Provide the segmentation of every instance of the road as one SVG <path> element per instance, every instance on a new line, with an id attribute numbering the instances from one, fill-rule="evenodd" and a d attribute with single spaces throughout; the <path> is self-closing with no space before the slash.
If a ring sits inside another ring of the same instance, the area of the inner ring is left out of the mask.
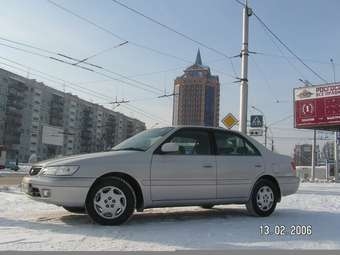
<path id="1" fill-rule="evenodd" d="M 1 186 L 8 185 L 18 185 L 20 184 L 23 177 L 23 174 L 16 174 L 14 173 L 10 175 L 3 175 L 5 176 L 0 175 L 0 184 Z"/>
<path id="2" fill-rule="evenodd" d="M 326 183 L 302 183 L 298 193 L 284 198 L 273 215 L 267 218 L 249 217 L 243 205 L 217 206 L 210 210 L 205 210 L 199 207 L 186 207 L 149 209 L 142 213 L 136 213 L 127 224 L 120 226 L 101 226 L 92 223 L 86 215 L 72 214 L 59 207 L 34 201 L 21 193 L 17 187 L 0 187 L 0 250 L 103 250 L 116 250 L 120 251 L 135 250 L 154 250 L 219 249 L 265 249 L 269 248 L 278 249 L 340 249 L 340 184 Z M 290 232 L 283 235 L 260 235 L 260 227 L 265 225 L 272 228 L 285 226 L 289 231 L 292 226 L 312 226 L 312 235 L 294 235 Z"/>

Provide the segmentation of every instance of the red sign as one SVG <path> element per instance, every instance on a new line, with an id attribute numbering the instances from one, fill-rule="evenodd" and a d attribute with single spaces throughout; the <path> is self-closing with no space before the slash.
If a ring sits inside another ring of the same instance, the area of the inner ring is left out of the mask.
<path id="1" fill-rule="evenodd" d="M 336 84 L 328 84 L 324 85 L 299 88 L 294 89 L 294 101 L 295 123 L 295 128 L 329 129 L 329 130 L 340 129 L 340 83 Z"/>

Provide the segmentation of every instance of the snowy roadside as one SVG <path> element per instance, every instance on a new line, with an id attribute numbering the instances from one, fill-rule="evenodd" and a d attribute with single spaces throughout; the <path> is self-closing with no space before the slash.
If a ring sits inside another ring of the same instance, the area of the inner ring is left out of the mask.
<path id="1" fill-rule="evenodd" d="M 29 170 L 31 169 L 31 165 L 25 164 L 19 164 L 19 169 L 16 171 L 7 168 L 3 169 L 0 169 L 0 177 L 3 176 L 21 175 L 25 175 L 28 174 Z"/>
<path id="2" fill-rule="evenodd" d="M 247 215 L 243 205 L 219 206 L 211 210 L 205 210 L 198 207 L 187 207 L 152 209 L 136 214 L 129 223 L 122 226 L 112 227 L 106 227 L 92 224 L 86 215 L 79 215 L 70 213 L 59 207 L 38 202 L 32 201 L 20 192 L 18 187 L 0 188 L 0 250 L 143 250 L 223 249 L 271 248 L 282 249 L 340 249 L 340 184 L 328 183 L 302 183 L 297 194 L 283 198 L 276 211 L 270 218 L 255 218 Z M 312 225 L 312 235 L 308 236 L 287 235 L 283 236 L 266 236 L 260 235 L 260 225 L 267 225 L 271 227 L 279 226 Z"/>

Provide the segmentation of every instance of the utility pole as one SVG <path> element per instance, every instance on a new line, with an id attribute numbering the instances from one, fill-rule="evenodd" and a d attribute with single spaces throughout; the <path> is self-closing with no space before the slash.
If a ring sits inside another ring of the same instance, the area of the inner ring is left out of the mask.
<path id="1" fill-rule="evenodd" d="M 313 129 L 313 141 L 312 148 L 311 171 L 311 178 L 314 183 L 315 178 L 315 174 L 316 158 L 316 131 L 317 130 Z M 309 81 L 305 80 L 299 79 L 306 87 L 311 86 L 313 86 L 312 85 Z"/>
<path id="2" fill-rule="evenodd" d="M 334 163 L 335 161 L 334 168 L 334 178 L 337 183 L 338 179 L 338 170 L 339 166 L 338 161 L 338 144 L 339 132 L 337 131 L 335 131 L 334 136 Z M 335 69 L 335 65 L 333 60 L 331 57 L 330 61 L 332 65 L 333 75 L 333 79 L 334 85 L 336 82 Z"/>
<path id="3" fill-rule="evenodd" d="M 339 161 L 338 152 L 338 132 L 335 132 L 334 149 L 334 163 L 335 161 L 334 168 L 334 178 L 336 182 L 337 182 L 339 178 L 338 177 L 338 166 L 339 168 L 338 159 Z"/>
<path id="4" fill-rule="evenodd" d="M 272 142 L 271 151 L 274 151 L 274 141 L 272 137 L 272 141 L 270 142 Z"/>
<path id="5" fill-rule="evenodd" d="M 247 134 L 247 120 L 248 98 L 248 54 L 249 56 L 248 47 L 249 24 L 249 18 L 252 14 L 251 8 L 248 8 L 248 0 L 245 0 L 245 5 L 243 11 L 243 33 L 242 38 L 241 63 L 240 96 L 240 108 L 239 119 L 240 123 L 239 127 L 239 131 L 243 133 L 243 134 Z"/>
<path id="6" fill-rule="evenodd" d="M 268 127 L 265 123 L 264 132 L 265 130 L 265 146 L 267 149 L 267 135 Z"/>
<path id="7" fill-rule="evenodd" d="M 311 162 L 312 164 L 311 169 L 312 167 L 311 171 L 312 169 L 311 173 L 312 171 L 311 175 L 313 183 L 315 179 L 315 173 L 316 157 L 316 131 L 314 128 L 313 133 L 313 137 L 312 154 L 312 162 Z"/>

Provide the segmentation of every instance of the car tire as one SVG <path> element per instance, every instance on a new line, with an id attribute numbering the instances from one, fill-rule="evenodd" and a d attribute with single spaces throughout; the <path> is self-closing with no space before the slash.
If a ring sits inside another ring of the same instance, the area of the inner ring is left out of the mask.
<path id="1" fill-rule="evenodd" d="M 209 205 L 201 205 L 201 208 L 206 209 L 211 209 L 215 206 L 211 204 L 207 204 Z"/>
<path id="2" fill-rule="evenodd" d="M 136 206 L 136 197 L 135 193 L 133 189 L 127 182 L 120 178 L 116 177 L 110 177 L 98 180 L 91 188 L 88 194 L 86 201 L 86 211 L 90 218 L 95 222 L 102 225 L 119 225 L 124 223 L 128 221 L 132 216 Z"/>
<path id="3" fill-rule="evenodd" d="M 254 216 L 266 217 L 272 214 L 275 210 L 278 199 L 278 188 L 275 183 L 269 180 L 265 179 L 259 179 L 255 184 L 252 191 L 250 198 L 246 204 L 246 207 L 249 213 Z"/>
<path id="4" fill-rule="evenodd" d="M 64 209 L 72 213 L 82 214 L 86 214 L 85 208 L 83 207 L 69 207 L 63 206 Z"/>

